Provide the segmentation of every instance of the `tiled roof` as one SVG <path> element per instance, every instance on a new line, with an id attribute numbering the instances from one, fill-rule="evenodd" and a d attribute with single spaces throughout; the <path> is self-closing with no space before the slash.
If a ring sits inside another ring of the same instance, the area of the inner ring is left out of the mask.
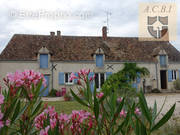
<path id="1" fill-rule="evenodd" d="M 169 42 L 165 41 L 139 41 L 138 38 L 130 37 L 107 37 L 106 41 L 103 40 L 102 37 L 78 36 L 59 36 L 61 37 L 55 36 L 53 37 L 49 35 L 35 35 L 15 34 L 1 54 L 0 56 L 0 60 L 37 60 L 37 55 L 39 50 L 44 46 L 49 50 L 52 55 L 51 60 L 68 61 L 89 61 L 93 60 L 93 55 L 98 48 L 102 48 L 105 54 L 105 59 L 109 61 L 131 61 L 152 62 L 156 61 L 154 57 L 157 52 L 157 48 L 161 48 L 165 50 L 169 57 L 169 61 L 180 61 L 180 52 L 172 46 Z"/>

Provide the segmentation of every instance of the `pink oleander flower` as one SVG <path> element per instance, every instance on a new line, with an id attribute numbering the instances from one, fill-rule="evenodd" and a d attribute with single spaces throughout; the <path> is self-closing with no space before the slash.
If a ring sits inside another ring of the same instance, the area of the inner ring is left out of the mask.
<path id="1" fill-rule="evenodd" d="M 139 109 L 140 108 L 135 108 L 134 114 L 135 113 L 137 115 L 141 115 L 141 113 Z"/>
<path id="2" fill-rule="evenodd" d="M 1 121 L 4 115 L 1 111 L 0 109 L 0 119 Z"/>
<path id="3" fill-rule="evenodd" d="M 89 74 L 90 73 L 90 69 L 86 70 L 87 69 L 81 69 L 79 72 L 80 74 L 85 76 Z"/>
<path id="4" fill-rule="evenodd" d="M 45 87 L 46 85 L 46 81 L 43 74 L 42 74 L 38 72 L 36 72 L 32 70 L 24 70 L 23 72 L 17 71 L 14 73 L 8 73 L 7 75 L 7 79 L 4 79 L 7 84 L 7 82 L 11 84 L 12 84 L 16 87 L 19 87 L 24 86 L 28 88 L 30 88 L 33 83 L 35 86 L 40 82 L 41 78 L 43 82 L 42 82 Z"/>
<path id="5" fill-rule="evenodd" d="M 48 131 L 50 127 L 48 125 L 45 129 L 41 129 L 40 131 L 40 135 L 48 135 Z"/>
<path id="6" fill-rule="evenodd" d="M 0 120 L 0 130 L 3 126 L 4 128 L 4 124 L 3 121 Z"/>
<path id="7" fill-rule="evenodd" d="M 5 125 L 8 126 L 10 125 L 10 120 L 6 120 Z"/>
<path id="8" fill-rule="evenodd" d="M 124 109 L 122 109 L 120 113 L 120 117 L 126 117 L 126 113 Z"/>
<path id="9" fill-rule="evenodd" d="M 98 93 L 97 93 L 96 97 L 100 99 L 104 96 L 104 93 L 102 92 Z"/>
<path id="10" fill-rule="evenodd" d="M 54 129 L 56 125 L 57 121 L 57 119 L 55 118 L 51 119 L 50 120 L 50 125 L 51 129 Z"/>
<path id="11" fill-rule="evenodd" d="M 117 100 L 118 103 L 122 102 L 122 98 L 120 97 L 118 97 Z"/>
<path id="12" fill-rule="evenodd" d="M 34 95 L 32 93 L 30 94 L 29 95 L 30 100 L 32 100 Z"/>
<path id="13" fill-rule="evenodd" d="M 71 126 L 70 127 L 71 130 L 73 134 L 81 134 L 81 127 L 84 123 L 88 123 L 86 124 L 89 125 L 89 128 L 93 126 L 92 123 L 93 125 L 93 115 L 92 117 L 91 113 L 88 112 L 83 110 L 78 111 L 74 110 L 70 116 L 70 118 L 72 122 Z"/>
<path id="14" fill-rule="evenodd" d="M 0 95 L 0 104 L 3 104 L 4 102 L 4 97 L 1 93 Z"/>
<path id="15" fill-rule="evenodd" d="M 78 72 L 78 76 L 80 80 L 81 79 L 85 81 L 86 83 L 87 81 L 87 76 L 89 75 L 90 71 L 90 69 L 86 70 L 87 69 L 82 69 Z"/>
<path id="16" fill-rule="evenodd" d="M 73 81 L 74 79 L 78 79 L 77 75 L 76 77 L 75 74 L 72 72 L 70 76 L 69 81 Z"/>

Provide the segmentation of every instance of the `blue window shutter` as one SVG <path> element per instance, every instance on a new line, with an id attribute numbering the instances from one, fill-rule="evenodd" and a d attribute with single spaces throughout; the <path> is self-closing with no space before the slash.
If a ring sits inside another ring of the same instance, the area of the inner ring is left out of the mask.
<path id="1" fill-rule="evenodd" d="M 135 88 L 136 88 L 137 91 L 137 85 L 138 87 L 137 83 L 132 83 L 132 87 Z"/>
<path id="2" fill-rule="evenodd" d="M 64 84 L 64 72 L 59 72 L 59 84 L 62 84 L 60 85 Z"/>
<path id="3" fill-rule="evenodd" d="M 47 88 L 45 89 L 43 93 L 40 94 L 40 96 L 48 96 L 49 92 L 49 76 L 45 75 L 44 74 L 45 81 L 46 79 L 46 84 Z M 44 88 L 44 86 L 42 85 L 40 90 L 42 91 Z"/>
<path id="4" fill-rule="evenodd" d="M 48 54 L 40 54 L 40 68 L 48 68 Z"/>
<path id="5" fill-rule="evenodd" d="M 137 73 L 137 75 L 136 82 L 139 83 L 140 83 L 141 79 L 140 77 L 140 73 Z"/>
<path id="6" fill-rule="evenodd" d="M 94 83 L 95 85 L 94 81 L 91 81 L 90 83 L 90 87 L 92 93 L 94 90 Z M 91 76 L 92 78 L 94 76 L 94 72 L 90 72 L 88 76 L 89 80 Z"/>
<path id="7" fill-rule="evenodd" d="M 112 72 L 106 72 L 106 79 L 108 79 L 112 74 Z"/>
<path id="8" fill-rule="evenodd" d="M 78 84 L 77 83 L 78 79 L 74 79 L 74 83 Z M 76 72 L 74 73 L 76 77 L 78 77 L 78 73 Z"/>
<path id="9" fill-rule="evenodd" d="M 168 82 L 171 82 L 172 80 L 172 70 L 168 70 Z"/>
<path id="10" fill-rule="evenodd" d="M 96 66 L 99 67 L 103 67 L 104 66 L 103 61 L 103 55 L 101 54 L 97 54 L 96 57 Z"/>

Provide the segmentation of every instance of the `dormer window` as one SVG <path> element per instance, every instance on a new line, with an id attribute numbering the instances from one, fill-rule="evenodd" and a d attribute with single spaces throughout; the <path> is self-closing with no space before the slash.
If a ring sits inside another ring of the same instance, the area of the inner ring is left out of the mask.
<path id="1" fill-rule="evenodd" d="M 103 67 L 104 65 L 103 54 L 96 54 L 96 67 Z"/>
<path id="2" fill-rule="evenodd" d="M 167 66 L 167 59 L 166 61 L 167 57 L 166 55 L 161 55 L 159 56 L 160 58 L 160 66 L 163 67 Z"/>
<path id="3" fill-rule="evenodd" d="M 48 68 L 48 54 L 40 54 L 40 68 Z"/>

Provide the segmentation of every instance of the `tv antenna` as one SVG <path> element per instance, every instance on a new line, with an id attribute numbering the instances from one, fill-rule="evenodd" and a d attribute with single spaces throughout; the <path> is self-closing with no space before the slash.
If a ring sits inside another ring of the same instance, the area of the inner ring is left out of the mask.
<path id="1" fill-rule="evenodd" d="M 112 14 L 112 13 L 108 11 L 104 12 L 106 13 L 106 21 L 105 21 L 107 28 L 107 33 L 109 33 L 109 18 Z"/>

